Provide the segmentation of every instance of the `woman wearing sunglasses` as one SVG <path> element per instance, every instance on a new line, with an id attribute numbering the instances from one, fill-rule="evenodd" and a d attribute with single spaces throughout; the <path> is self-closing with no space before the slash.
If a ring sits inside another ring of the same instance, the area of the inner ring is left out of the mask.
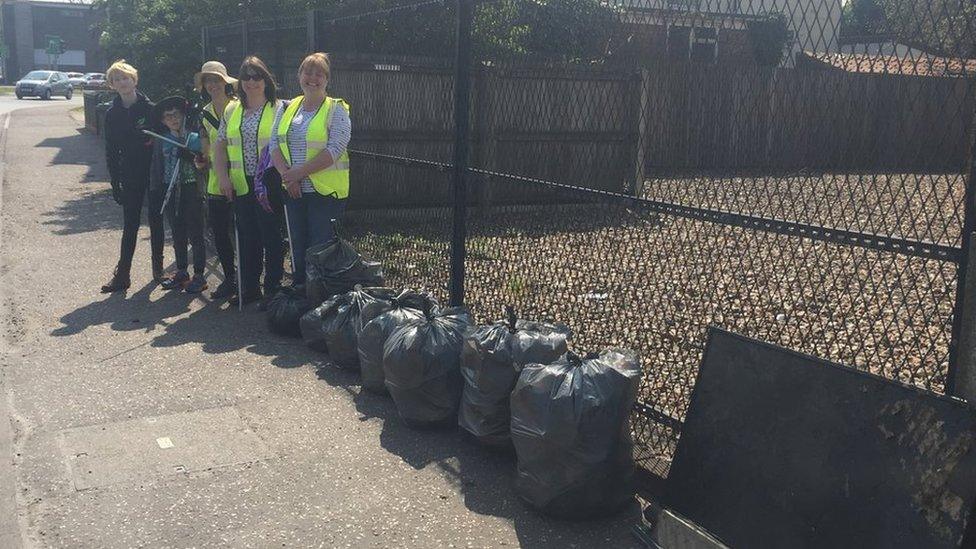
<path id="1" fill-rule="evenodd" d="M 344 209 L 349 190 L 349 162 L 346 150 L 352 132 L 348 106 L 342 99 L 327 97 L 326 90 L 330 75 L 330 59 L 325 53 L 313 53 L 305 58 L 300 66 L 298 76 L 303 95 L 294 98 L 277 119 L 270 147 L 273 164 L 280 174 L 286 191 L 285 203 L 292 247 L 295 285 L 304 283 L 306 276 L 306 249 L 331 240 L 333 236 L 331 220 L 339 218 Z"/>
<path id="2" fill-rule="evenodd" d="M 219 128 L 214 162 L 216 167 L 220 192 L 229 201 L 233 201 L 238 242 L 240 285 L 239 294 L 231 297 L 230 302 L 237 305 L 239 295 L 244 304 L 259 300 L 262 296 L 260 281 L 263 255 L 264 281 L 264 294 L 270 297 L 278 290 L 282 279 L 284 247 L 277 213 L 265 211 L 255 196 L 254 179 L 261 150 L 269 143 L 280 104 L 276 97 L 277 89 L 274 79 L 264 62 L 252 55 L 244 59 L 239 72 L 238 94 L 241 101 L 228 104 Z"/>

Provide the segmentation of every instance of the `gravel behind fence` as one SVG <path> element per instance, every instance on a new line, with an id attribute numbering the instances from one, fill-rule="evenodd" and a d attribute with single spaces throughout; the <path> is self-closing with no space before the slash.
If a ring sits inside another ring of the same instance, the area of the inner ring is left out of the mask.
<path id="1" fill-rule="evenodd" d="M 466 303 L 481 324 L 500 318 L 503 304 L 513 304 L 525 318 L 566 322 L 574 331 L 572 347 L 580 353 L 618 346 L 632 348 L 642 356 L 644 372 L 640 401 L 665 415 L 683 419 L 701 358 L 707 326 L 714 325 L 941 393 L 946 379 L 956 276 L 955 263 L 770 233 L 657 213 L 640 203 L 561 192 L 562 204 L 469 209 L 466 272 Z M 660 200 L 790 219 L 789 214 L 803 221 L 959 245 L 962 176 L 875 176 L 867 186 L 862 175 L 808 178 L 786 178 L 660 180 L 647 183 L 645 195 Z M 441 208 L 349 212 L 345 232 L 365 254 L 384 262 L 390 286 L 422 287 L 447 300 L 451 210 Z M 676 433 L 638 412 L 633 421 L 639 461 L 662 474 L 676 442 Z M 886 192 L 913 182 L 920 184 L 916 192 Z M 826 188 L 849 189 L 846 194 L 821 192 Z M 854 176 L 862 184 L 848 188 Z"/>

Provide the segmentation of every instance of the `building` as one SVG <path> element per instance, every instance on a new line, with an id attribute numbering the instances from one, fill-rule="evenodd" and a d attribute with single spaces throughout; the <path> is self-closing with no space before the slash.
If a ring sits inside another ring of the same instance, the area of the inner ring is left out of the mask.
<path id="1" fill-rule="evenodd" d="M 0 25 L 3 47 L 3 82 L 11 83 L 31 70 L 40 69 L 56 69 L 64 71 L 89 72 L 102 72 L 106 67 L 106 60 L 99 46 L 96 28 L 104 18 L 103 12 L 93 9 L 91 0 L 0 0 Z M 53 37 L 61 40 L 65 51 L 59 56 L 48 54 L 49 44 Z"/>
<path id="2" fill-rule="evenodd" d="M 791 43 L 783 55 L 783 66 L 792 66 L 796 55 L 806 49 L 832 53 L 839 51 L 839 31 L 842 12 L 842 0 L 612 0 L 623 12 L 622 21 L 640 52 L 649 57 L 686 58 L 699 61 L 730 62 L 752 62 L 752 47 L 748 32 L 751 23 L 763 19 L 766 14 L 777 12 L 785 16 L 786 26 L 792 35 Z"/>

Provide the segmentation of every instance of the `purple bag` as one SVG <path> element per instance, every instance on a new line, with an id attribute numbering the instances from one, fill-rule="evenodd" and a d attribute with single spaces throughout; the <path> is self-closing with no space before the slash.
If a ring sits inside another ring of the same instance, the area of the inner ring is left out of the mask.
<path id="1" fill-rule="evenodd" d="M 258 163 L 254 179 L 254 191 L 257 201 L 266 212 L 272 213 L 273 209 L 269 199 L 268 186 L 275 184 L 280 184 L 280 176 L 273 165 L 268 145 L 265 145 L 260 152 Z"/>

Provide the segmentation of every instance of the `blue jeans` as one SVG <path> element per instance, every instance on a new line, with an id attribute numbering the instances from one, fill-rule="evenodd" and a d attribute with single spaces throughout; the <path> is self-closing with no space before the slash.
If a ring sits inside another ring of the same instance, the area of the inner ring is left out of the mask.
<path id="1" fill-rule="evenodd" d="M 253 192 L 244 196 L 236 197 L 233 202 L 239 241 L 239 260 L 242 294 L 254 293 L 259 289 L 262 266 L 264 271 L 264 288 L 265 294 L 275 293 L 280 286 L 283 273 L 284 245 L 277 216 L 264 210 L 257 201 Z"/>
<path id="2" fill-rule="evenodd" d="M 294 270 L 293 277 L 295 284 L 303 284 L 306 279 L 306 251 L 310 247 L 327 242 L 334 237 L 332 219 L 338 220 L 344 210 L 346 201 L 314 192 L 303 194 L 301 198 L 295 200 L 286 194 L 285 201 L 292 249 Z"/>

